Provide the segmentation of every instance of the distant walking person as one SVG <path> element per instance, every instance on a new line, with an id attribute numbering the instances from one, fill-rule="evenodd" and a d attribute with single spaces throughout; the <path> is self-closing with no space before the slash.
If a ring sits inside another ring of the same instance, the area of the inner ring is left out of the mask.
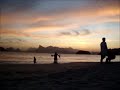
<path id="1" fill-rule="evenodd" d="M 33 61 L 35 65 L 36 62 L 36 58 L 34 56 L 34 60 Z"/>
<path id="2" fill-rule="evenodd" d="M 54 56 L 54 63 L 57 64 L 58 63 L 57 61 L 58 59 L 57 57 L 58 55 L 60 59 L 60 55 L 56 52 L 55 51 L 54 55 L 50 55 L 53 56 Z"/>
<path id="3" fill-rule="evenodd" d="M 105 41 L 107 39 L 103 38 L 102 37 L 102 41 L 100 45 L 101 49 L 101 58 L 100 62 L 102 63 L 104 58 L 108 55 L 108 50 L 107 45 Z"/>

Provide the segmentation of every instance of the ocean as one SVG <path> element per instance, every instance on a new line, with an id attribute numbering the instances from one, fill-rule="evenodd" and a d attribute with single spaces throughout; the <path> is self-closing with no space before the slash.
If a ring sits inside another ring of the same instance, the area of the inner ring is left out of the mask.
<path id="1" fill-rule="evenodd" d="M 35 55 L 37 62 L 37 64 L 48 64 L 53 63 L 53 57 L 51 55 L 55 53 L 35 53 L 19 52 L 0 52 L 0 64 L 33 64 L 33 59 Z M 79 62 L 100 62 L 100 55 L 86 55 L 70 54 L 60 54 L 61 57 L 59 58 L 58 56 L 58 63 L 64 63 Z M 114 62 L 120 62 L 120 55 L 117 55 L 115 59 L 111 61 Z M 105 59 L 104 60 L 105 62 Z"/>

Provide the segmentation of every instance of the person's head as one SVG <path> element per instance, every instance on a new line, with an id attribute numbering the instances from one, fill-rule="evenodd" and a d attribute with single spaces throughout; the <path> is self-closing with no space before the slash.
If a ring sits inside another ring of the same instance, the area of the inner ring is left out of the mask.
<path id="1" fill-rule="evenodd" d="M 102 41 L 105 42 L 106 38 L 104 38 L 106 37 L 102 38 Z"/>
<path id="2" fill-rule="evenodd" d="M 54 53 L 57 54 L 57 52 Z"/>

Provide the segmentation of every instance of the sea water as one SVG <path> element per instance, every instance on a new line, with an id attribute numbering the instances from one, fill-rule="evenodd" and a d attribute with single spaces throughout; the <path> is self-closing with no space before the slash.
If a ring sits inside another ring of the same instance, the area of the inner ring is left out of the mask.
<path id="1" fill-rule="evenodd" d="M 50 56 L 55 53 L 36 53 L 20 52 L 0 52 L 0 64 L 33 64 L 34 55 L 36 57 L 37 63 L 38 64 L 48 64 L 53 63 L 54 57 Z M 100 55 L 86 55 L 70 54 L 60 54 L 61 57 L 59 58 L 58 56 L 58 61 L 59 63 L 63 63 L 78 62 L 100 62 Z M 120 62 L 120 55 L 117 55 L 115 59 L 111 61 L 114 62 Z M 105 62 L 105 59 L 104 60 Z"/>

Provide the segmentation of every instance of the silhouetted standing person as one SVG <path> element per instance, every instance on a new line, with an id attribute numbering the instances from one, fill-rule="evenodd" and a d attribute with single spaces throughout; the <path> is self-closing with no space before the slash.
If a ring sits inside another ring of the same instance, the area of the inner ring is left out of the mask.
<path id="1" fill-rule="evenodd" d="M 57 61 L 58 59 L 57 57 L 58 55 L 60 59 L 60 55 L 56 52 L 55 51 L 54 55 L 50 55 L 53 56 L 54 56 L 54 63 L 57 64 L 58 63 Z"/>
<path id="2" fill-rule="evenodd" d="M 35 65 L 36 61 L 36 58 L 34 56 L 34 61 L 33 61 Z"/>
<path id="3" fill-rule="evenodd" d="M 105 41 L 107 39 L 103 38 L 102 37 L 102 41 L 100 45 L 101 49 L 101 58 L 100 62 L 102 63 L 104 58 L 107 56 L 108 52 L 108 50 L 107 45 Z"/>

